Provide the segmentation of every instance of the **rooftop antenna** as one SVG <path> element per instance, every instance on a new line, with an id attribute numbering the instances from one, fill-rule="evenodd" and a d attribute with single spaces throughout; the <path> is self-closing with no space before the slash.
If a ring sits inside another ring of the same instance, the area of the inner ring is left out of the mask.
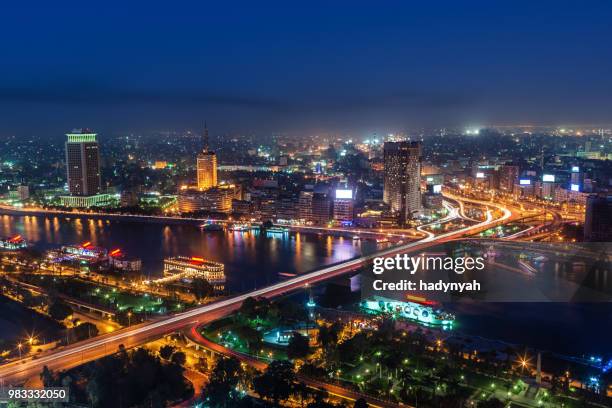
<path id="1" fill-rule="evenodd" d="M 204 124 L 203 143 L 203 150 L 204 152 L 208 152 L 209 148 L 209 136 L 207 127 L 207 123 L 205 120 Z"/>

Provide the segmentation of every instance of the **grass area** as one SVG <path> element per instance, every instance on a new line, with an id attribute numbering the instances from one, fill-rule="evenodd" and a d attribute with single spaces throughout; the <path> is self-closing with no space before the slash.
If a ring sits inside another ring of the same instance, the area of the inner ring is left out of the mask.
<path id="1" fill-rule="evenodd" d="M 201 334 L 209 340 L 222 345 L 235 351 L 253 356 L 266 361 L 280 360 L 287 359 L 287 353 L 281 348 L 272 346 L 266 343 L 261 343 L 260 347 L 253 349 L 249 348 L 249 342 L 240 336 L 240 327 L 229 317 L 215 321 L 201 329 Z"/>
<path id="2" fill-rule="evenodd" d="M 21 277 L 27 282 L 44 288 L 53 290 L 66 296 L 81 300 L 85 302 L 109 308 L 114 310 L 121 311 L 130 309 L 136 312 L 159 313 L 177 312 L 188 306 L 182 302 L 153 295 L 126 291 L 98 283 L 89 282 L 78 278 L 70 277 L 60 277 L 49 275 L 32 275 Z"/>

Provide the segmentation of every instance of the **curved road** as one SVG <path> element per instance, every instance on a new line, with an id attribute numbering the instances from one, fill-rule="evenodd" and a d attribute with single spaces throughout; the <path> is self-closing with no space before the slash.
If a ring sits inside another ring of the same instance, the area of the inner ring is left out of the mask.
<path id="1" fill-rule="evenodd" d="M 496 220 L 490 219 L 459 230 L 435 236 L 430 236 L 418 241 L 391 248 L 369 255 L 322 268 L 269 286 L 167 317 L 160 318 L 58 349 L 43 353 L 35 357 L 26 358 L 0 366 L 0 385 L 14 385 L 23 384 L 27 379 L 39 375 L 45 365 L 53 370 L 65 370 L 116 352 L 121 345 L 127 348 L 138 346 L 167 334 L 197 323 L 206 323 L 224 316 L 239 308 L 246 298 L 259 296 L 274 297 L 300 288 L 307 284 L 311 284 L 353 271 L 368 264 L 374 257 L 391 257 L 397 254 L 422 250 L 440 243 L 484 230 L 499 223 L 504 223 L 513 217 L 512 212 L 499 204 L 486 203 L 486 205 L 497 207 L 504 215 Z"/>

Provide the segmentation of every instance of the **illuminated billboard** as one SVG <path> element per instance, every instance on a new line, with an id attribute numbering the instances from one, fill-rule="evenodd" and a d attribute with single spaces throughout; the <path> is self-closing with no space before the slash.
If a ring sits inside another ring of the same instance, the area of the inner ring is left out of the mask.
<path id="1" fill-rule="evenodd" d="M 476 174 L 476 178 L 485 178 L 485 176 L 484 172 L 477 172 Z"/>
<path id="2" fill-rule="evenodd" d="M 543 177 L 543 182 L 555 182 L 555 176 L 553 175 L 548 174 L 544 174 Z"/>
<path id="3" fill-rule="evenodd" d="M 353 197 L 353 191 L 349 189 L 337 189 L 336 192 L 336 199 L 352 199 Z"/>
<path id="4" fill-rule="evenodd" d="M 573 166 L 571 170 L 574 173 L 578 173 L 580 170 L 578 166 Z"/>
<path id="5" fill-rule="evenodd" d="M 570 188 L 572 192 L 573 191 L 578 192 L 580 191 L 580 188 L 579 184 L 571 184 Z"/>
<path id="6" fill-rule="evenodd" d="M 529 179 L 520 179 L 519 182 L 520 185 L 529 185 L 531 184 L 531 180 Z"/>
<path id="7" fill-rule="evenodd" d="M 436 194 L 440 194 L 442 190 L 442 185 L 433 185 L 433 193 Z"/>

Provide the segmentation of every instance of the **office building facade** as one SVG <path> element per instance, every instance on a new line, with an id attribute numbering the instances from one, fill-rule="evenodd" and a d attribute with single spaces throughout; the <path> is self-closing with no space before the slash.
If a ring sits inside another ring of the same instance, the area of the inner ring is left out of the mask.
<path id="1" fill-rule="evenodd" d="M 99 147 L 96 134 L 86 130 L 79 129 L 67 134 L 67 139 L 65 147 L 68 188 L 71 196 L 89 196 L 96 195 L 101 193 L 100 161 L 99 152 Z"/>
<path id="2" fill-rule="evenodd" d="M 400 225 L 404 225 L 409 220 L 418 215 L 422 208 L 421 201 L 421 195 L 420 178 L 422 158 L 421 156 L 422 148 L 421 142 L 411 142 L 403 141 L 401 142 L 386 142 L 384 145 L 384 180 L 383 201 L 390 206 L 392 211 L 397 214 Z"/>

